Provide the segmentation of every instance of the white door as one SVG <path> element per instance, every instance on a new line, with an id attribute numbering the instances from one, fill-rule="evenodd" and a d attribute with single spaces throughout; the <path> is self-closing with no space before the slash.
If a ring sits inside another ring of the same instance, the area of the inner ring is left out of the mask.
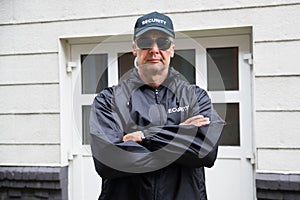
<path id="1" fill-rule="evenodd" d="M 70 163 L 70 174 L 71 178 L 70 189 L 71 200 L 81 200 L 86 199 L 90 200 L 94 199 L 98 199 L 101 189 L 101 179 L 98 175 L 95 170 L 90 147 L 89 144 L 89 120 L 90 106 L 96 94 L 101 90 L 108 86 L 111 86 L 118 83 L 119 78 L 118 73 L 122 70 L 119 70 L 118 61 L 120 60 L 131 61 L 125 58 L 129 56 L 126 54 L 122 54 L 131 51 L 131 42 L 122 42 L 120 41 L 117 43 L 85 44 L 73 44 L 70 49 L 71 53 L 70 57 L 71 61 L 76 63 L 76 67 L 72 70 L 73 100 L 73 114 L 74 118 L 73 123 L 73 131 L 72 160 Z"/>
<path id="2" fill-rule="evenodd" d="M 251 68 L 249 63 L 251 63 L 250 37 L 247 33 L 245 35 L 204 37 L 198 37 L 190 38 L 184 35 L 176 40 L 176 49 L 175 53 L 181 57 L 185 57 L 185 61 L 180 63 L 184 67 L 178 66 L 180 71 L 186 74 L 186 78 L 192 82 L 207 90 L 218 113 L 225 119 L 227 124 L 224 129 L 221 137 L 217 160 L 212 169 L 206 169 L 206 175 L 207 191 L 209 200 L 229 199 L 232 200 L 251 200 L 255 199 L 254 172 L 253 166 L 254 162 L 254 156 L 252 142 L 252 119 L 251 112 L 252 108 L 251 93 Z M 175 56 L 173 65 L 179 63 Z"/>
<path id="3" fill-rule="evenodd" d="M 214 200 L 224 199 L 239 200 L 252 200 L 255 198 L 254 179 L 254 171 L 253 167 L 254 161 L 254 156 L 252 142 L 252 119 L 251 112 L 252 108 L 251 93 L 251 69 L 249 63 L 251 59 L 244 59 L 249 58 L 250 52 L 250 35 L 241 35 L 243 36 L 219 37 L 203 38 L 197 39 L 209 55 L 201 61 L 206 68 L 202 68 L 207 80 L 207 88 L 216 108 L 226 121 L 227 125 L 224 130 L 220 143 L 218 158 L 214 167 L 206 170 L 208 195 L 209 199 Z M 210 75 L 217 76 L 215 69 L 218 69 L 223 80 L 224 86 L 220 87 L 218 80 L 214 80 Z"/>
<path id="4" fill-rule="evenodd" d="M 175 57 L 172 62 L 175 68 L 183 73 L 190 82 L 197 84 L 208 91 L 218 112 L 222 115 L 228 124 L 221 139 L 218 157 L 214 167 L 206 170 L 208 196 L 210 200 L 228 199 L 233 200 L 254 200 L 254 188 L 253 167 L 251 163 L 253 156 L 252 142 L 251 93 L 251 73 L 249 63 L 242 58 L 250 53 L 250 35 L 240 35 L 238 36 L 190 38 L 180 37 L 176 39 L 176 46 Z M 71 45 L 71 61 L 76 62 L 77 66 L 72 73 L 73 91 L 74 130 L 73 137 L 73 159 L 70 164 L 71 188 L 72 199 L 97 199 L 101 188 L 101 181 L 94 169 L 88 138 L 88 124 L 90 104 L 98 91 L 107 86 L 111 86 L 118 83 L 119 78 L 133 65 L 133 57 L 131 53 L 131 40 L 123 41 L 118 40 L 117 42 L 107 42 L 99 44 L 85 44 Z"/>

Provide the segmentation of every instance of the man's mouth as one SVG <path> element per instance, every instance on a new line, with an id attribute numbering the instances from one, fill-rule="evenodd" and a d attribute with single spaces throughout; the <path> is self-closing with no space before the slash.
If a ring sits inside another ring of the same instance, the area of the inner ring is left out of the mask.
<path id="1" fill-rule="evenodd" d="M 147 61 L 149 62 L 156 63 L 162 62 L 161 59 L 148 59 Z"/>

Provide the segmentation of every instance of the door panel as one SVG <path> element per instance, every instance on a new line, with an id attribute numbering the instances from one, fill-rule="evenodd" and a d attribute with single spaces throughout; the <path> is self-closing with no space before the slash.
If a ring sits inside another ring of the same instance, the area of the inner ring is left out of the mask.
<path id="1" fill-rule="evenodd" d="M 82 45 L 73 45 L 71 48 L 71 61 L 76 62 L 78 66 L 72 71 L 73 93 L 73 112 L 74 114 L 73 127 L 72 156 L 70 163 L 69 174 L 72 176 L 70 186 L 72 200 L 93 199 L 98 199 L 101 189 L 101 179 L 98 175 L 95 170 L 90 147 L 89 144 L 89 114 L 92 102 L 96 94 L 107 86 L 111 86 L 118 83 L 118 66 L 119 52 L 115 52 L 115 48 L 122 52 L 130 52 L 131 42 L 126 42 L 116 45 L 104 44 L 98 45 L 94 44 Z M 129 56 L 131 54 L 125 54 Z"/>
<path id="2" fill-rule="evenodd" d="M 243 60 L 243 55 L 250 53 L 250 39 L 249 35 L 242 35 L 238 36 L 216 37 L 204 37 L 189 39 L 176 39 L 176 49 L 195 49 L 196 59 L 195 72 L 196 70 L 196 84 L 207 90 L 218 112 L 225 120 L 227 124 L 221 137 L 218 157 L 214 167 L 206 170 L 207 191 L 210 200 L 226 199 L 237 200 L 253 200 L 255 192 L 254 187 L 253 167 L 249 158 L 253 156 L 252 138 L 251 97 L 251 73 L 249 64 Z"/>
<path id="3" fill-rule="evenodd" d="M 220 76 L 224 81 L 223 91 L 218 85 L 217 87 L 208 81 L 208 90 L 214 103 L 218 103 L 217 110 L 224 109 L 222 113 L 228 126 L 224 128 L 223 135 L 221 139 L 217 161 L 214 167 L 206 170 L 207 174 L 207 186 L 210 199 L 237 199 L 250 200 L 254 199 L 254 187 L 253 166 L 248 157 L 253 154 L 252 141 L 251 95 L 251 77 L 250 66 L 243 59 L 244 54 L 250 53 L 250 39 L 248 35 L 242 35 L 240 36 L 217 37 L 207 38 L 202 38 L 197 40 L 207 52 L 210 57 L 207 60 L 207 67 L 211 67 L 208 63 L 213 61 L 220 73 Z M 225 104 L 226 106 L 220 109 L 220 105 Z M 210 68 L 207 74 L 210 75 Z M 209 76 L 206 80 L 210 80 Z"/>

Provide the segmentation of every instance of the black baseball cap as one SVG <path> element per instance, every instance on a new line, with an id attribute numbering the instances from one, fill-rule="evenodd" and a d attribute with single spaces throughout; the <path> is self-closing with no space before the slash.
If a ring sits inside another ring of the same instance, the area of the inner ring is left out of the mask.
<path id="1" fill-rule="evenodd" d="M 151 30 L 158 30 L 163 32 L 174 38 L 175 38 L 175 35 L 172 20 L 167 16 L 163 14 L 156 12 L 151 12 L 151 13 L 144 15 L 137 19 L 134 29 L 134 39 L 135 39 L 140 36 L 144 33 Z"/>

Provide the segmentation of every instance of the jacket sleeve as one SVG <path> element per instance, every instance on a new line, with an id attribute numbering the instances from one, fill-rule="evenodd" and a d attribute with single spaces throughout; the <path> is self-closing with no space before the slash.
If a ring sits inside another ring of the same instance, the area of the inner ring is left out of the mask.
<path id="1" fill-rule="evenodd" d="M 197 98 L 193 105 L 190 108 L 190 116 L 194 116 L 200 114 L 210 119 L 211 123 L 208 125 L 197 127 L 193 125 L 169 125 L 161 127 L 152 127 L 143 131 L 145 136 L 145 138 L 142 143 L 146 147 L 152 151 L 161 151 L 161 153 L 166 155 L 169 154 L 175 158 L 177 163 L 189 167 L 212 167 L 217 157 L 218 143 L 223 127 L 225 123 L 214 110 L 207 92 L 196 86 L 192 89 L 194 90 Z"/>
<path id="2" fill-rule="evenodd" d="M 113 88 L 107 88 L 95 97 L 94 101 L 91 108 L 90 119 L 90 137 L 92 153 L 96 170 L 99 175 L 104 178 L 115 178 L 127 176 L 147 171 L 151 171 L 151 166 L 147 169 L 143 169 L 142 166 L 145 161 L 144 160 L 149 158 L 145 158 L 149 150 L 140 144 L 132 141 L 123 142 L 123 137 L 124 133 L 122 129 L 120 120 L 113 107 L 112 98 Z"/>

